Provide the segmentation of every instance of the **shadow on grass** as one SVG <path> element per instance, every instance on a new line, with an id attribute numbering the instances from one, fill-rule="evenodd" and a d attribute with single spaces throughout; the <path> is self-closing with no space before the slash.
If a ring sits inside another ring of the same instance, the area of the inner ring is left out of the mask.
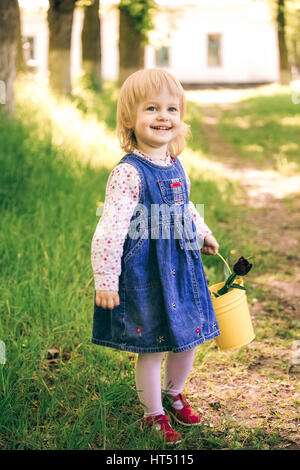
<path id="1" fill-rule="evenodd" d="M 289 174 L 300 170 L 300 124 L 299 105 L 293 104 L 291 96 L 286 94 L 270 96 L 260 96 L 241 101 L 233 109 L 227 110 L 223 110 L 221 119 L 218 128 L 221 136 L 225 141 L 230 143 L 237 152 L 249 162 L 253 159 L 263 167 L 270 167 Z"/>

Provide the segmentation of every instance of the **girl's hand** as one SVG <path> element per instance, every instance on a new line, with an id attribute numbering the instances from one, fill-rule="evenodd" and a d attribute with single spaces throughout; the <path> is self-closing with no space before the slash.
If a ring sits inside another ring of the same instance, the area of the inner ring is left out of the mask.
<path id="1" fill-rule="evenodd" d="M 120 301 L 118 292 L 112 291 L 96 291 L 96 297 L 95 301 L 97 306 L 101 307 L 104 309 L 112 309 L 116 306 L 120 306 Z"/>
<path id="2" fill-rule="evenodd" d="M 214 255 L 218 252 L 219 246 L 219 245 L 215 238 L 211 234 L 207 236 L 206 236 L 204 240 L 204 244 L 200 251 L 201 251 L 201 253 L 208 255 Z"/>

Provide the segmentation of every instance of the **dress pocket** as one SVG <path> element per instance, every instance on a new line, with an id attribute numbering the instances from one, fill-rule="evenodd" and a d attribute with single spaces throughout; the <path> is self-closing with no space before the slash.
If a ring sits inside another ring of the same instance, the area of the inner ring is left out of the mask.
<path id="1" fill-rule="evenodd" d="M 158 180 L 158 184 L 163 201 L 169 205 L 182 205 L 186 203 L 186 199 L 183 180 L 182 178 L 174 178 L 172 179 L 162 180 Z"/>
<path id="2" fill-rule="evenodd" d="M 128 251 L 124 258 L 124 264 L 126 264 L 130 258 L 140 250 L 147 239 L 148 237 L 148 232 L 146 228 L 141 232 L 140 236 L 137 240 L 133 247 Z"/>
<path id="3" fill-rule="evenodd" d="M 141 239 L 137 242 L 132 250 L 125 256 L 122 268 L 122 273 L 124 277 L 125 289 L 128 290 L 137 290 L 147 288 L 156 285 L 160 283 L 160 279 L 158 272 L 156 246 L 155 240 L 151 240 L 149 236 L 145 239 Z"/>

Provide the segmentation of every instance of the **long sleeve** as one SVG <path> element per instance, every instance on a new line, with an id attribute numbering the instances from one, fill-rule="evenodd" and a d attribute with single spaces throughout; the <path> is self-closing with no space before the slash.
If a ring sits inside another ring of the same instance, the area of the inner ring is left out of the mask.
<path id="1" fill-rule="evenodd" d="M 94 276 L 95 290 L 107 290 L 118 291 L 119 277 L 121 273 L 121 260 L 123 252 L 123 247 L 128 231 L 132 215 L 139 199 L 140 185 L 140 179 L 136 169 L 131 165 L 127 163 L 123 163 L 116 166 L 112 171 L 107 182 L 105 199 L 103 213 L 98 223 L 92 240 L 91 253 L 91 260 Z"/>

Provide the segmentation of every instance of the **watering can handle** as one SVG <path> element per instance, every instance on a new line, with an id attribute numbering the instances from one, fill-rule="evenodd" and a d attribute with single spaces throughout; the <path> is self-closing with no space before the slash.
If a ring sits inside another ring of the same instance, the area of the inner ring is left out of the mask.
<path id="1" fill-rule="evenodd" d="M 215 253 L 222 259 L 226 266 L 229 271 L 230 274 L 232 274 L 232 272 L 226 261 L 223 257 L 219 252 Z"/>

